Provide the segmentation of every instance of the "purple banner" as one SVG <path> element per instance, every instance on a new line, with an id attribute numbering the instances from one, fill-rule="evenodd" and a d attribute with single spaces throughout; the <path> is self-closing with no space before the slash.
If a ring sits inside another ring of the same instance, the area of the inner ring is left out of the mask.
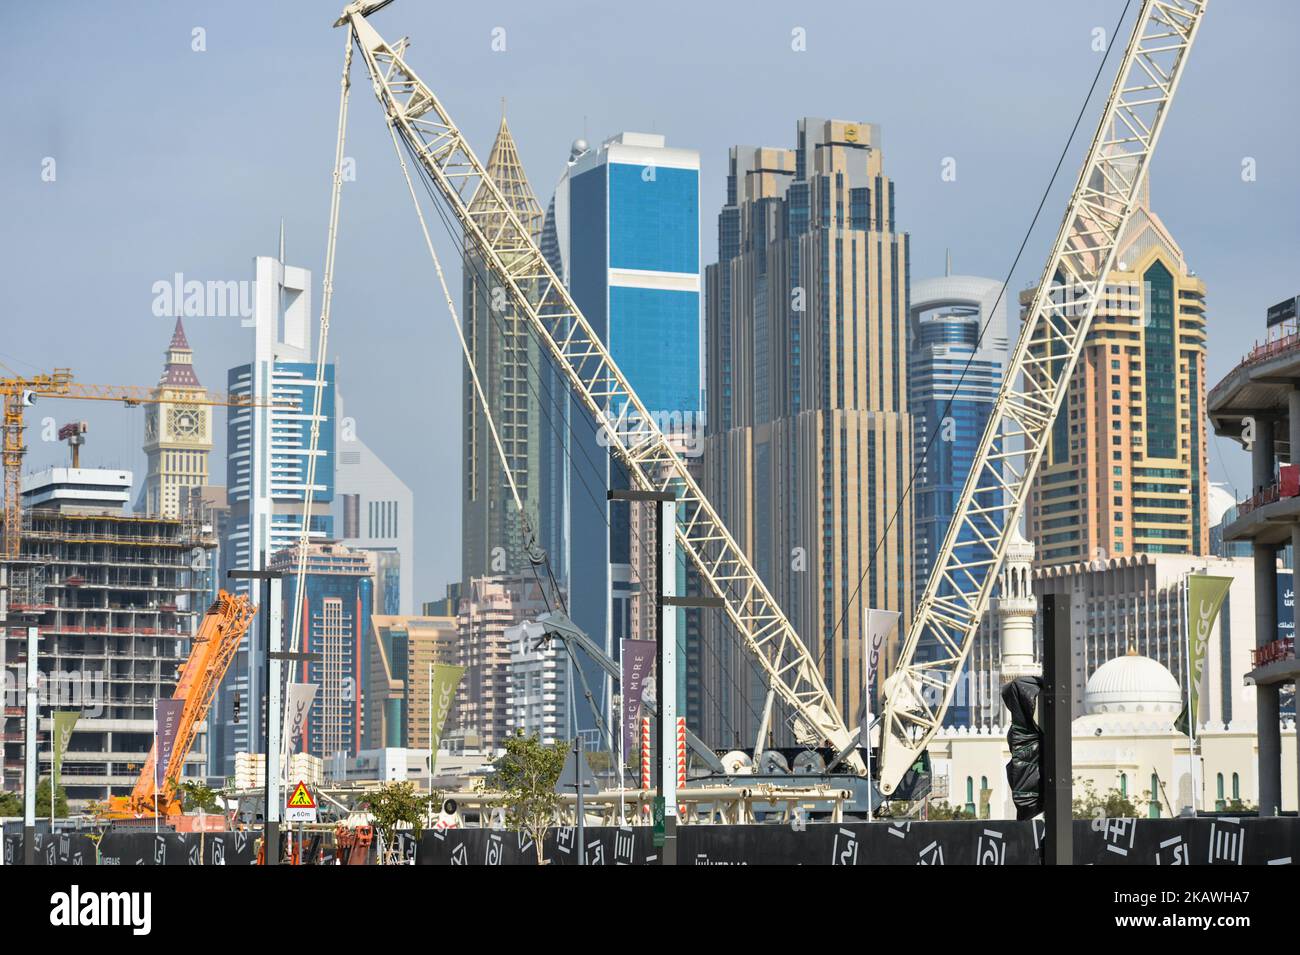
<path id="1" fill-rule="evenodd" d="M 625 765 L 631 754 L 632 741 L 637 730 L 637 721 L 640 711 L 643 688 L 652 671 L 656 653 L 656 643 L 651 641 L 623 639 L 621 652 L 622 669 L 621 674 L 623 758 Z"/>
<path id="2" fill-rule="evenodd" d="M 167 770 L 171 759 L 184 706 L 184 700 L 167 699 L 156 701 L 156 748 L 157 758 L 155 762 L 154 773 L 155 785 L 161 787 L 167 775 Z"/>

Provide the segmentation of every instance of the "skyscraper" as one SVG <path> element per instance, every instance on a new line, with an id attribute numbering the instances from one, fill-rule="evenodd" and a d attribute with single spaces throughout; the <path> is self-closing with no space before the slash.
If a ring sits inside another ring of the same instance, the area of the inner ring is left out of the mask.
<path id="1" fill-rule="evenodd" d="M 212 408 L 194 405 L 176 404 L 185 399 L 201 399 L 207 396 L 193 368 L 193 353 L 187 340 L 182 320 L 178 317 L 166 355 L 166 362 L 159 384 L 159 402 L 146 407 L 144 452 L 147 458 L 148 468 L 143 489 L 142 513 L 173 518 L 181 516 L 181 489 L 206 485 L 208 481 L 208 456 L 213 444 Z"/>
<path id="2" fill-rule="evenodd" d="M 624 131 L 592 149 L 577 141 L 549 208 L 542 246 L 587 319 L 646 406 L 665 431 L 689 433 L 697 424 L 700 411 L 700 318 L 699 157 L 696 151 L 668 146 L 662 136 Z M 576 400 L 567 410 L 572 436 L 566 482 L 571 514 L 567 545 L 571 616 L 617 660 L 621 640 L 632 635 L 632 593 L 647 584 L 634 574 L 633 548 L 644 548 L 650 542 L 633 539 L 628 504 L 608 504 L 606 491 L 627 485 L 627 477 Z M 592 687 L 606 686 L 600 706 L 608 713 L 610 685 L 599 670 L 587 670 Z M 624 409 L 610 408 L 615 417 Z"/>
<path id="3" fill-rule="evenodd" d="M 258 406 L 227 409 L 227 498 L 230 509 L 228 536 L 222 546 L 222 581 L 230 569 L 263 569 L 274 553 L 297 544 L 307 489 L 316 375 L 313 353 L 310 271 L 285 265 L 282 258 L 255 258 L 256 291 L 253 317 L 253 361 L 228 370 L 228 391 L 232 396 L 245 395 L 264 403 Z M 220 735 L 215 772 L 225 776 L 233 772 L 233 753 L 262 751 L 265 652 L 261 628 L 253 627 L 246 636 L 223 684 L 217 721 Z M 334 492 L 334 367 L 325 366 L 310 532 L 312 542 L 333 539 L 333 521 L 330 511 Z M 260 592 L 241 579 L 234 588 L 257 602 Z"/>
<path id="4" fill-rule="evenodd" d="M 1000 388 L 1007 359 L 1007 326 L 1004 302 L 1000 298 L 1002 283 L 993 279 L 950 275 L 920 280 L 912 284 L 908 328 L 907 405 L 913 421 L 914 454 L 918 471 L 915 486 L 915 514 L 914 589 L 918 598 L 929 578 L 932 564 L 944 538 Z"/>
<path id="5" fill-rule="evenodd" d="M 1133 218 L 1120 241 L 1115 263 L 1051 436 L 1027 503 L 1029 536 L 1037 546 L 1037 566 L 1043 567 L 1142 554 L 1208 554 L 1205 412 L 1205 284 L 1189 267 L 1182 251 L 1149 204 L 1149 186 L 1144 186 Z M 1022 307 L 1033 297 L 1031 289 L 1021 294 Z"/>
<path id="6" fill-rule="evenodd" d="M 555 561 L 562 527 L 549 520 L 543 525 L 540 501 L 544 490 L 550 494 L 559 478 L 552 473 L 544 476 L 541 445 L 542 431 L 549 426 L 542 418 L 539 377 L 546 361 L 527 322 L 514 307 L 499 277 L 477 249 L 468 242 L 463 268 L 464 331 L 489 409 L 483 407 L 467 366 L 463 382 L 462 579 L 518 574 L 530 567 L 527 551 L 529 541 L 501 465 L 501 456 L 489 430 L 489 410 L 537 542 Z M 543 214 L 523 169 L 504 115 L 485 168 L 535 242 L 541 238 Z M 484 199 L 477 195 L 469 203 L 471 214 L 480 212 Z M 486 218 L 479 223 L 491 234 L 494 224 Z"/>
<path id="7" fill-rule="evenodd" d="M 337 425 L 334 513 L 334 528 L 340 542 L 373 553 L 376 562 L 375 599 L 376 612 L 391 615 L 411 613 L 415 604 L 414 585 L 414 499 L 410 489 L 360 437 L 361 430 L 353 419 L 346 416 L 341 394 L 335 394 Z"/>
<path id="8" fill-rule="evenodd" d="M 290 665 L 288 677 L 291 681 L 316 684 L 317 688 L 304 727 L 302 740 L 290 740 L 291 751 L 301 745 L 303 751 L 322 758 L 328 766 L 342 754 L 355 757 L 362 749 L 363 693 L 368 683 L 369 659 L 367 648 L 373 604 L 374 570 L 370 554 L 333 542 L 309 544 L 302 594 L 297 590 L 297 546 L 280 551 L 271 558 L 271 568 L 283 572 L 283 620 L 291 621 L 296 600 L 301 602 L 302 626 L 301 650 L 321 655 L 319 660 Z"/>
<path id="9" fill-rule="evenodd" d="M 430 615 L 417 616 L 372 614 L 368 655 L 368 679 L 364 700 L 366 749 L 399 748 L 427 749 L 430 745 L 433 707 L 432 667 L 442 664 L 456 666 L 461 655 L 456 616 Z"/>
<path id="10" fill-rule="evenodd" d="M 812 653 L 847 722 L 856 720 L 862 700 L 862 606 L 901 611 L 900 632 L 906 629 L 912 596 L 911 499 L 902 493 L 911 474 L 912 424 L 907 412 L 906 361 L 909 236 L 896 231 L 893 183 L 884 173 L 879 127 L 869 124 L 806 117 L 798 122 L 795 149 L 736 146 L 730 150 L 726 204 L 719 215 L 719 261 L 707 269 L 708 433 L 705 450 L 705 491 Z M 717 745 L 752 744 L 767 685 L 717 615 L 710 615 L 699 666 L 704 684 L 704 738 Z"/>

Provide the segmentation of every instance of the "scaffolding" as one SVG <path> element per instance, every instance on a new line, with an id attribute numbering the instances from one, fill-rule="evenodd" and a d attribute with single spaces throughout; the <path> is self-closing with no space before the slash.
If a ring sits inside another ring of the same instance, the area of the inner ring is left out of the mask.
<path id="1" fill-rule="evenodd" d="M 26 627 L 38 628 L 41 680 L 38 767 L 41 776 L 50 773 L 49 725 L 52 711 L 73 709 L 82 714 L 63 760 L 62 781 L 74 806 L 131 790 L 153 738 L 156 699 L 170 697 L 198 618 L 205 610 L 207 553 L 216 543 L 192 513 L 175 519 L 58 505 L 29 508 L 22 514 L 22 540 L 18 557 L 8 564 L 8 613 L 3 630 L 10 687 L 23 652 Z M 21 710 L 5 709 L 3 789 L 20 788 L 24 741 Z M 193 762 L 205 760 L 205 747 L 195 747 Z"/>

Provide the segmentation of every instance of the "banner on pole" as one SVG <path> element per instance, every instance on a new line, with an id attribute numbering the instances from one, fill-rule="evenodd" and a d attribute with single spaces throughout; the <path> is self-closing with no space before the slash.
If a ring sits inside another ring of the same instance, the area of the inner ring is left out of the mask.
<path id="1" fill-rule="evenodd" d="M 892 633 L 896 630 L 900 616 L 898 611 L 880 610 L 867 608 L 864 622 L 862 730 L 864 734 L 862 742 L 866 744 L 865 734 L 869 717 L 875 706 L 877 699 L 876 691 L 882 669 L 882 662 L 888 658 L 886 651 Z"/>
<path id="2" fill-rule="evenodd" d="M 454 702 L 456 690 L 465 670 L 462 666 L 443 664 L 435 664 L 432 669 L 432 682 L 431 691 L 433 712 L 431 714 L 430 760 L 429 770 L 432 775 L 435 768 L 440 740 Z"/>
<path id="3" fill-rule="evenodd" d="M 68 746 L 70 738 L 81 715 L 80 711 L 54 711 L 53 716 L 53 746 L 52 783 L 53 791 L 57 792 L 60 781 L 63 758 Z"/>
<path id="4" fill-rule="evenodd" d="M 285 707 L 282 735 L 286 752 L 292 755 L 296 742 L 304 736 L 307 719 L 318 688 L 318 684 L 289 682 L 286 686 Z"/>
<path id="5" fill-rule="evenodd" d="M 184 701 L 175 699 L 163 699 L 156 702 L 156 756 L 154 768 L 154 785 L 160 788 L 167 775 L 184 707 Z"/>
<path id="6" fill-rule="evenodd" d="M 650 676 L 656 655 L 656 641 L 624 639 L 622 643 L 620 688 L 622 703 L 622 758 L 627 761 L 631 752 L 643 695 L 647 680 Z"/>
<path id="7" fill-rule="evenodd" d="M 1181 732 L 1187 735 L 1199 719 L 1199 701 L 1207 690 L 1206 655 L 1211 632 L 1234 578 L 1196 574 L 1188 575 L 1188 597 L 1187 648 L 1190 679 L 1188 690 L 1190 706 L 1186 703 L 1174 726 Z"/>

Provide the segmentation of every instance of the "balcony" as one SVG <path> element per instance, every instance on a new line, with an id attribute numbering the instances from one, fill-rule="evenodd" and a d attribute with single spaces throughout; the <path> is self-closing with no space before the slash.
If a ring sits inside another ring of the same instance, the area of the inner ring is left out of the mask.
<path id="1" fill-rule="evenodd" d="M 1296 660 L 1294 636 L 1275 640 L 1252 651 L 1252 671 L 1244 676 L 1245 685 L 1268 685 L 1295 682 L 1300 675 L 1300 661 Z"/>
<path id="2" fill-rule="evenodd" d="M 1283 465 L 1276 481 L 1259 489 L 1254 495 L 1237 503 L 1237 516 L 1224 529 L 1224 541 L 1251 541 L 1266 544 L 1287 544 L 1290 540 L 1292 527 L 1300 521 L 1300 465 Z"/>

